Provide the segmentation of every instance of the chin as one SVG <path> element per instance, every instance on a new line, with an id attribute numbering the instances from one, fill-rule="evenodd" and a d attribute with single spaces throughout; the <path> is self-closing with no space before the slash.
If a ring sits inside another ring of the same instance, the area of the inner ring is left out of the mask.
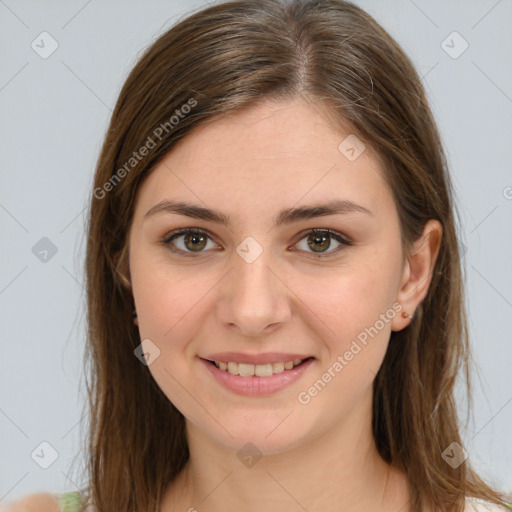
<path id="1" fill-rule="evenodd" d="M 295 448 L 302 443 L 296 432 L 292 437 L 291 432 L 285 431 L 280 435 L 274 434 L 268 436 L 260 431 L 249 429 L 239 435 L 236 435 L 232 438 L 228 436 L 218 440 L 218 442 L 223 444 L 229 449 L 235 452 L 238 457 L 243 461 L 245 455 L 255 455 L 255 457 L 281 454 L 289 451 Z"/>
<path id="2" fill-rule="evenodd" d="M 244 450 L 263 455 L 272 455 L 286 452 L 300 445 L 310 429 L 305 421 L 298 421 L 298 414 L 294 421 L 292 417 L 297 413 L 290 411 L 274 411 L 266 414 L 260 410 L 244 417 L 240 415 L 237 419 L 223 425 L 228 432 L 215 423 L 214 430 L 206 431 L 195 423 L 205 434 L 219 444 L 233 451 L 240 456 L 244 454 Z M 236 413 L 229 413 L 232 418 L 236 417 Z"/>

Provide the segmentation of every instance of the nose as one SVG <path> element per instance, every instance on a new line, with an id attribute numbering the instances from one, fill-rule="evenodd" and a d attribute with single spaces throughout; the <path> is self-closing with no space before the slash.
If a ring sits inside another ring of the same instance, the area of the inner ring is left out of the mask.
<path id="1" fill-rule="evenodd" d="M 272 266 L 271 258 L 267 257 L 266 251 L 264 251 L 256 260 L 249 263 L 237 254 L 232 255 L 234 267 L 223 281 L 218 312 L 224 325 L 242 335 L 253 337 L 257 337 L 270 334 L 291 318 L 290 291 L 285 284 L 284 280 Z"/>

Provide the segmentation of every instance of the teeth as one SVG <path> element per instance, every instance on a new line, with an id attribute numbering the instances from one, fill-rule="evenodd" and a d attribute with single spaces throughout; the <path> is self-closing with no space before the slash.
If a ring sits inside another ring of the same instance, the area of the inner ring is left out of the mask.
<path id="1" fill-rule="evenodd" d="M 245 377 L 254 376 L 255 366 L 256 365 L 250 364 L 245 364 L 239 363 L 238 366 L 238 374 L 241 376 Z"/>
<path id="2" fill-rule="evenodd" d="M 269 364 L 259 365 L 255 365 L 254 368 L 254 375 L 260 377 L 268 377 L 272 375 L 273 375 L 274 371 L 273 370 L 273 365 L 274 364 L 270 363 Z"/>
<path id="3" fill-rule="evenodd" d="M 221 370 L 226 371 L 233 375 L 239 375 L 243 377 L 249 377 L 253 376 L 264 377 L 268 377 L 277 373 L 281 373 L 285 370 L 289 370 L 300 364 L 304 360 L 296 359 L 295 360 L 286 362 L 279 362 L 264 364 L 250 364 L 231 362 L 214 361 L 215 366 Z"/>
<path id="4" fill-rule="evenodd" d="M 285 363 L 281 362 L 275 362 L 277 363 L 273 363 L 272 366 L 273 373 L 280 373 L 284 371 L 285 367 Z"/>

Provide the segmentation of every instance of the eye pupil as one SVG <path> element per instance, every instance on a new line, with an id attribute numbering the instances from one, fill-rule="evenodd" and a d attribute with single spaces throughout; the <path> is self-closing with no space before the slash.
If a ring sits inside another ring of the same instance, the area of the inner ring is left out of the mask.
<path id="1" fill-rule="evenodd" d="M 308 240 L 308 245 L 316 252 L 322 252 L 315 250 L 319 248 L 323 250 L 328 249 L 330 246 L 330 241 L 329 237 L 325 235 L 311 234 Z M 312 244 L 309 240 L 313 240 Z M 323 246 L 318 245 L 318 244 L 322 244 Z M 324 243 L 327 241 L 327 244 Z"/>
<path id="2" fill-rule="evenodd" d="M 203 249 L 205 247 L 206 243 L 206 237 L 195 233 L 190 233 L 185 235 L 185 244 L 187 248 L 193 251 L 199 251 Z M 190 247 L 187 243 L 191 241 L 192 241 L 192 245 Z M 197 243 L 199 240 L 199 246 Z"/>

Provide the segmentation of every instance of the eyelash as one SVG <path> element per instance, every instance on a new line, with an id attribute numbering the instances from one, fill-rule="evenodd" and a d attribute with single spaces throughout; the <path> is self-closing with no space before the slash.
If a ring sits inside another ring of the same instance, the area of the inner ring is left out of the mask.
<path id="1" fill-rule="evenodd" d="M 206 235 L 211 240 L 210 235 L 206 231 L 195 228 L 183 228 L 174 231 L 165 236 L 161 241 L 161 244 L 168 248 L 170 251 L 189 257 L 198 257 L 196 256 L 207 251 L 202 250 L 196 253 L 189 251 L 184 251 L 175 247 L 171 242 L 180 236 L 189 234 Z M 345 238 L 338 232 L 327 229 L 318 229 L 314 228 L 304 233 L 303 236 L 295 243 L 298 243 L 311 234 L 318 236 L 329 236 L 341 244 L 339 247 L 327 253 L 319 253 L 309 252 L 313 257 L 320 258 L 325 258 L 339 252 L 345 246 L 349 247 L 353 245 L 353 243 Z"/>

